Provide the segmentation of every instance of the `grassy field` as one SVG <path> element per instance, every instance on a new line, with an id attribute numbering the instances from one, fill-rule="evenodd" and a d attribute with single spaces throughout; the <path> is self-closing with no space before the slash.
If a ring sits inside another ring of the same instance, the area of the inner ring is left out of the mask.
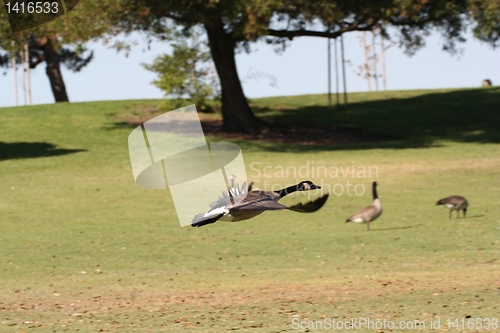
<path id="1" fill-rule="evenodd" d="M 244 223 L 218 223 L 201 228 L 180 228 L 169 191 L 146 191 L 134 185 L 126 140 L 132 128 L 116 120 L 129 114 L 156 106 L 159 101 L 129 101 L 63 104 L 0 109 L 0 295 L 0 332 L 231 332 L 289 332 L 308 321 L 367 319 L 426 323 L 425 330 L 376 329 L 363 327 L 356 332 L 420 331 L 425 332 L 491 332 L 495 329 L 468 329 L 467 319 L 500 317 L 500 88 L 460 90 L 398 91 L 349 95 L 349 110 L 327 110 L 325 95 L 266 98 L 251 101 L 257 114 L 269 120 L 325 124 L 341 128 L 352 128 L 392 138 L 386 141 L 359 144 L 307 146 L 246 141 L 237 141 L 243 151 L 248 176 L 261 188 L 303 180 L 292 169 L 303 167 L 309 179 L 334 191 L 323 209 L 311 216 L 289 212 L 270 212 Z M 371 202 L 369 186 L 376 179 L 384 211 L 369 233 L 364 225 L 343 223 L 348 216 Z M 455 193 L 469 198 L 468 218 L 448 220 L 448 211 L 434 205 L 438 199 Z M 372 167 L 372 175 L 319 173 L 317 166 L 326 166 L 330 169 Z M 347 189 L 347 182 L 367 191 L 362 195 L 339 194 L 341 188 Z M 465 328 L 445 326 L 447 319 L 465 319 Z M 441 329 L 429 328 L 439 317 Z M 299 193 L 287 203 L 305 198 Z M 276 174 L 282 167 L 289 170 L 287 174 Z"/>

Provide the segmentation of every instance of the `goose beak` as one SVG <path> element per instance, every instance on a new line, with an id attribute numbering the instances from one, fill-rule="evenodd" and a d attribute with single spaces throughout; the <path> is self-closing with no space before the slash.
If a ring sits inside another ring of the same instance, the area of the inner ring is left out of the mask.
<path id="1" fill-rule="evenodd" d="M 316 184 L 311 184 L 310 187 L 312 189 L 321 189 L 321 186 L 315 185 Z"/>

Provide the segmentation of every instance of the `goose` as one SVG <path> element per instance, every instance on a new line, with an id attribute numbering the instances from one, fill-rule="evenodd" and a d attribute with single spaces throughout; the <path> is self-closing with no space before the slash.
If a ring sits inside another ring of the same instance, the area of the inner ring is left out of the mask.
<path id="1" fill-rule="evenodd" d="M 451 219 L 452 211 L 455 210 L 457 211 L 457 218 L 459 218 L 459 211 L 463 209 L 463 217 L 465 218 L 468 205 L 468 201 L 463 197 L 462 196 L 454 195 L 455 196 L 451 196 L 444 198 L 440 199 L 436 204 L 437 205 L 443 205 L 450 210 L 449 215 L 449 219 Z"/>
<path id="2" fill-rule="evenodd" d="M 211 209 L 206 214 L 199 214 L 194 217 L 191 226 L 198 227 L 213 223 L 219 220 L 225 221 L 236 222 L 250 219 L 263 213 L 269 210 L 284 210 L 286 209 L 302 213 L 309 213 L 314 212 L 321 208 L 327 200 L 329 195 L 327 194 L 315 200 L 303 204 L 301 203 L 288 207 L 277 202 L 287 195 L 297 191 L 306 191 L 322 188 L 309 181 L 303 181 L 295 185 L 276 191 L 269 192 L 257 190 L 252 190 L 252 182 L 247 189 L 244 185 L 238 189 L 238 185 L 232 186 L 219 198 L 210 205 Z"/>
<path id="3" fill-rule="evenodd" d="M 349 217 L 346 221 L 346 223 L 350 222 L 361 223 L 367 223 L 367 230 L 370 230 L 370 223 L 377 219 L 382 213 L 382 206 L 379 198 L 378 197 L 376 188 L 378 184 L 377 182 L 373 182 L 372 187 L 373 196 L 373 200 L 372 204 L 366 207 L 355 214 Z"/>

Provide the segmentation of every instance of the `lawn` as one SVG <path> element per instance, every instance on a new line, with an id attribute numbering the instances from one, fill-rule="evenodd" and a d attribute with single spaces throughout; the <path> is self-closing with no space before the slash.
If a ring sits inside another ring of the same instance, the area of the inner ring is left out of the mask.
<path id="1" fill-rule="evenodd" d="M 134 185 L 126 139 L 133 128 L 119 119 L 155 107 L 160 101 L 122 101 L 62 104 L 0 109 L 0 294 L 0 332 L 230 332 L 292 332 L 301 323 L 355 320 L 422 322 L 422 332 L 452 332 L 495 331 L 467 327 L 468 319 L 500 317 L 500 87 L 482 89 L 403 91 L 349 94 L 349 109 L 327 109 L 325 94 L 257 99 L 250 101 L 257 115 L 268 120 L 352 129 L 388 138 L 381 141 L 351 144 L 305 145 L 236 140 L 243 152 L 248 176 L 259 188 L 269 189 L 275 184 L 286 185 L 307 178 L 332 191 L 322 210 L 310 215 L 286 211 L 266 213 L 252 220 L 238 223 L 219 222 L 202 228 L 180 228 L 169 191 L 144 190 Z M 370 183 L 376 179 L 384 211 L 368 232 L 363 224 L 344 223 L 347 217 L 371 202 Z M 448 219 L 448 210 L 434 205 L 439 198 L 455 194 L 464 195 L 470 203 L 466 219 Z M 308 198 L 303 192 L 286 199 L 287 204 Z M 441 329 L 429 328 L 440 318 Z M 448 317 L 459 326 L 446 327 Z M 364 327 L 356 332 L 378 332 Z M 362 195 L 351 194 L 356 184 L 358 191 Z M 366 175 L 356 173 L 365 167 Z"/>

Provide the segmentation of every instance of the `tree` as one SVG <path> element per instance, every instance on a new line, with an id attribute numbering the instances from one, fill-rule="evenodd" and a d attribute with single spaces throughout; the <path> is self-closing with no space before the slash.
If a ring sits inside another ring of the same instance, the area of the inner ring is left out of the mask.
<path id="1" fill-rule="evenodd" d="M 480 40 L 488 43 L 495 48 L 500 46 L 500 0 L 476 0 L 470 2 L 470 15 L 474 23 L 473 30 L 474 36 Z"/>
<path id="2" fill-rule="evenodd" d="M 213 72 L 210 65 L 211 59 L 206 43 L 200 39 L 200 33 L 195 30 L 192 42 L 189 44 L 185 41 L 173 44 L 173 51 L 171 55 L 166 54 L 156 57 L 152 64 L 142 64 L 145 68 L 158 74 L 158 78 L 152 83 L 165 92 L 167 96 L 173 97 L 176 99 L 166 101 L 166 108 L 173 109 L 181 107 L 182 102 L 181 98 L 188 98 L 197 106 L 199 111 L 208 112 L 212 111 L 212 106 L 208 104 L 208 99 L 219 99 L 219 84 L 216 76 Z"/>
<path id="3" fill-rule="evenodd" d="M 42 62 L 46 62 L 46 71 L 56 102 L 69 101 L 60 67 L 61 63 L 65 64 L 67 68 L 73 71 L 78 71 L 90 62 L 93 56 L 92 52 L 86 55 L 84 44 L 89 40 L 100 37 L 111 31 L 109 23 L 106 18 L 106 10 L 116 10 L 113 6 L 113 1 L 104 0 L 99 2 L 95 1 L 83 1 L 74 9 L 65 15 L 45 24 L 16 33 L 12 33 L 5 12 L 0 9 L 0 48 L 6 51 L 9 57 L 16 56 L 27 42 L 29 46 L 30 67 L 34 68 Z M 6 67 L 10 67 L 10 62 L 0 64 Z"/>
<path id="4" fill-rule="evenodd" d="M 424 0 L 340 0 L 336 1 L 316 0 L 288 0 L 284 1 L 270 0 L 133 0 L 119 0 L 123 10 L 117 13 L 115 25 L 124 31 L 141 30 L 153 35 L 165 37 L 173 25 L 187 30 L 196 25 L 203 26 L 206 32 L 212 57 L 221 83 L 223 126 L 226 131 L 248 132 L 253 133 L 257 132 L 264 126 L 252 113 L 244 94 L 236 68 L 235 51 L 242 49 L 249 50 L 250 43 L 263 38 L 278 46 L 285 47 L 289 41 L 296 37 L 307 36 L 334 38 L 351 31 L 371 31 L 375 26 L 384 29 L 382 33 L 387 34 L 386 25 L 398 28 L 400 45 L 405 46 L 407 54 L 413 53 L 425 44 L 424 40 L 433 28 L 440 30 L 445 38 L 445 48 L 451 51 L 456 50 L 456 43 L 463 41 L 463 32 L 469 19 L 481 19 L 489 27 L 494 26 L 496 16 L 482 14 L 482 9 L 475 9 L 471 16 L 471 7 L 482 8 L 499 0 L 478 0 L 470 3 L 465 0 L 446 1 Z M 498 40 L 498 30 L 482 28 L 480 24 L 476 33 L 491 43 Z"/>
<path id="5" fill-rule="evenodd" d="M 65 64 L 68 69 L 74 72 L 78 72 L 92 60 L 94 52 L 90 51 L 88 55 L 83 55 L 86 50 L 83 45 L 77 45 L 75 49 L 65 46 L 61 46 L 59 50 L 56 49 L 57 42 L 55 36 L 43 36 L 39 38 L 31 38 L 29 45 L 30 57 L 30 68 L 34 68 L 42 62 L 46 62 L 46 73 L 49 79 L 52 91 L 56 102 L 68 102 L 69 100 L 60 68 L 60 63 Z"/>

